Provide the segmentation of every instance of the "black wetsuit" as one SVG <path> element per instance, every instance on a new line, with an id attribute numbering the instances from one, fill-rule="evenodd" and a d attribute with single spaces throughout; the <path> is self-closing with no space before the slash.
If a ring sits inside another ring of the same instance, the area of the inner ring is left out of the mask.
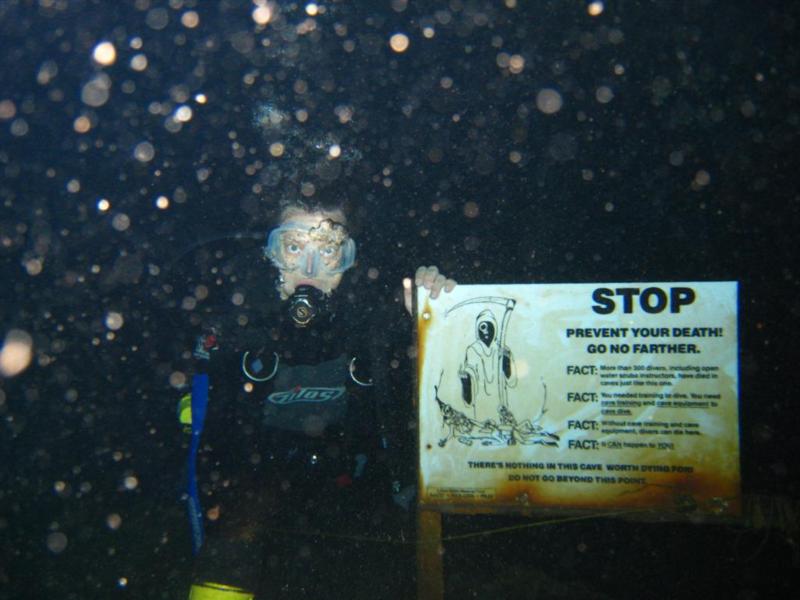
<path id="1" fill-rule="evenodd" d="M 260 597 L 379 597 L 400 586 L 397 571 L 366 581 L 363 567 L 383 552 L 390 561 L 397 548 L 364 539 L 389 535 L 384 525 L 391 521 L 390 480 L 382 447 L 385 424 L 381 423 L 381 403 L 386 401 L 384 341 L 373 325 L 372 310 L 353 306 L 343 294 L 339 305 L 304 329 L 294 325 L 279 302 L 269 317 L 247 327 L 227 326 L 204 333 L 195 346 L 195 372 L 208 372 L 210 383 L 208 408 L 198 461 L 198 481 L 207 537 L 196 563 L 195 580 L 229 584 L 260 593 Z"/>

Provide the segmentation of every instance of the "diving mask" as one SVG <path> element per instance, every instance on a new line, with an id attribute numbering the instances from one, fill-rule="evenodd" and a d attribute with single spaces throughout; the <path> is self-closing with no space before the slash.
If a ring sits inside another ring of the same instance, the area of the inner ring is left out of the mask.
<path id="1" fill-rule="evenodd" d="M 263 254 L 280 270 L 298 272 L 311 278 L 323 275 L 332 275 L 344 272 L 352 266 L 355 260 L 355 243 L 349 236 L 344 226 L 329 219 L 325 219 L 316 226 L 312 227 L 290 222 L 274 229 L 269 233 Z"/>

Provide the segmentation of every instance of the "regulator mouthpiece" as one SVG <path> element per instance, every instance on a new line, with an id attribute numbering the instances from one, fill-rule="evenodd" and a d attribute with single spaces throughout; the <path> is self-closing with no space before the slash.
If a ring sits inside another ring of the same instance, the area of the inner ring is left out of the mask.
<path id="1" fill-rule="evenodd" d="M 291 319 L 298 327 L 306 327 L 317 317 L 323 312 L 325 301 L 325 296 L 323 292 L 312 286 L 302 285 L 296 289 L 294 293 L 289 299 L 288 311 Z"/>

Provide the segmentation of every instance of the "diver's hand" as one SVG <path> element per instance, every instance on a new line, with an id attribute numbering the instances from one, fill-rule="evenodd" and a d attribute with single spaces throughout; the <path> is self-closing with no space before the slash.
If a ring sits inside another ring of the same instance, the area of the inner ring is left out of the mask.
<path id="1" fill-rule="evenodd" d="M 449 293 L 456 287 L 457 282 L 442 275 L 436 266 L 424 267 L 426 266 L 420 266 L 415 273 L 414 284 L 418 287 L 423 287 L 430 292 L 430 299 L 436 299 L 443 290 Z M 403 281 L 405 307 L 409 314 L 412 314 L 412 282 L 411 278 L 404 278 Z"/>

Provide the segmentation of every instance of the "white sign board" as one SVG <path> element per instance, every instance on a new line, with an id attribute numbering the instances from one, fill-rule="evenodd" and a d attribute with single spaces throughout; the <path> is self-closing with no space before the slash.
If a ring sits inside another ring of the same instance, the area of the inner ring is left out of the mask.
<path id="1" fill-rule="evenodd" d="M 740 490 L 738 417 L 737 286 L 735 282 L 556 284 L 462 286 L 431 301 L 424 290 L 417 290 L 420 504 L 425 508 L 509 510 L 554 509 L 650 509 L 728 515 L 738 514 Z"/>

